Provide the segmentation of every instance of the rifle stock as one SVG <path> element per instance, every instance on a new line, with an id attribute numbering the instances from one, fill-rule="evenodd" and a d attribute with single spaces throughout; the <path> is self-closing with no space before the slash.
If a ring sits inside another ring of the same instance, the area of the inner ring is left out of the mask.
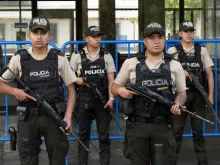
<path id="1" fill-rule="evenodd" d="M 136 86 L 136 85 L 129 83 L 128 83 L 126 87 L 127 89 L 132 91 L 144 98 L 154 100 L 159 103 L 162 104 L 167 105 L 165 106 L 171 107 L 176 104 L 174 102 L 160 95 L 146 87 L 141 87 L 141 88 Z M 182 106 L 179 106 L 179 108 L 181 111 L 186 112 L 202 120 L 204 120 L 204 121 L 213 125 L 214 123 L 209 120 L 206 119 L 189 111 Z"/>

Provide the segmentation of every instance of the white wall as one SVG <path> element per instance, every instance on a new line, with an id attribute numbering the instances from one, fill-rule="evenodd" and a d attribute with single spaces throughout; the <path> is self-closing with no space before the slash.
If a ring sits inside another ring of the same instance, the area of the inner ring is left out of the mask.
<path id="1" fill-rule="evenodd" d="M 133 39 L 137 40 L 138 38 L 138 25 L 136 22 L 135 27 L 135 39 L 133 35 L 134 28 L 133 24 L 127 19 L 122 20 L 122 19 L 118 20 L 115 22 L 120 23 L 120 33 L 118 34 L 123 35 L 127 35 L 127 40 L 135 40 Z"/>
<path id="2" fill-rule="evenodd" d="M 61 48 L 62 46 L 65 42 L 70 40 L 70 31 L 73 29 L 70 29 L 70 20 L 68 19 L 59 19 L 54 20 L 50 20 L 51 23 L 57 23 L 57 31 L 58 41 L 57 46 Z"/>

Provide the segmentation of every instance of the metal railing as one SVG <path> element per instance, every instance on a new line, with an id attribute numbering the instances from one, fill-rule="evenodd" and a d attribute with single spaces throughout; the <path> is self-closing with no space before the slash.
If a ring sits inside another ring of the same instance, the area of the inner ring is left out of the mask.
<path id="1" fill-rule="evenodd" d="M 144 45 L 142 40 L 120 40 L 116 41 L 101 41 L 101 45 L 102 47 L 106 47 L 106 45 L 111 44 L 115 45 L 115 56 L 116 74 L 118 74 L 119 68 L 119 58 L 120 58 L 118 53 L 119 51 L 119 44 L 127 44 L 127 53 L 126 53 L 129 57 L 131 54 L 131 44 L 138 44 L 139 46 L 139 50 L 143 51 L 144 49 Z M 195 42 L 197 42 L 203 45 L 205 45 L 208 43 L 213 43 L 214 45 L 214 71 L 215 83 L 214 81 L 215 87 L 215 110 L 217 114 L 218 112 L 218 91 L 219 93 L 218 86 L 218 45 L 216 44 L 220 43 L 220 40 L 195 40 Z M 30 41 L 0 41 L 0 44 L 3 45 L 3 49 L 4 51 L 3 55 L 4 61 L 4 65 L 8 64 L 7 63 L 7 45 L 17 45 L 17 49 L 20 49 L 20 45 L 24 45 L 27 44 L 31 45 Z M 8 97 L 6 94 L 5 99 L 6 112 L 5 129 L 6 137 L 0 137 L 0 141 L 9 141 L 8 126 L 9 125 L 8 120 Z M 68 41 L 63 44 L 63 45 L 61 49 L 64 54 L 67 46 L 72 44 L 75 45 L 76 50 L 78 50 L 80 44 L 84 44 L 87 42 L 83 41 Z M 215 123 L 214 132 L 212 133 L 206 133 L 206 125 L 205 123 L 203 127 L 204 131 L 204 136 L 220 136 L 220 131 L 219 133 L 217 121 L 215 118 Z M 119 130 L 117 124 L 115 124 L 115 135 L 109 137 L 113 140 L 122 139 L 125 137 L 119 135 Z M 180 40 L 167 40 L 166 43 L 165 48 L 166 50 L 171 46 L 180 42 Z M 115 113 L 117 122 L 119 119 L 119 108 L 118 103 L 119 105 L 119 100 L 120 99 L 116 98 L 116 103 L 115 107 L 116 107 Z M 93 136 L 92 132 L 91 134 L 91 140 L 98 140 L 98 136 Z M 191 137 L 192 133 L 187 134 L 182 135 L 185 137 Z M 57 48 L 57 47 L 54 43 L 50 42 L 48 43 L 55 48 Z M 74 138 L 69 138 L 70 141 L 77 140 Z M 68 164 L 68 159 L 66 159 L 66 164 Z M 91 124 L 91 128 L 92 130 L 92 126 Z"/>
<path id="2" fill-rule="evenodd" d="M 127 53 L 128 57 L 132 54 L 131 51 L 131 44 L 138 44 L 139 46 L 139 50 L 143 52 L 144 48 L 143 40 L 115 40 L 109 41 L 111 40 L 107 40 L 105 41 L 101 41 L 101 46 L 105 48 L 107 46 L 105 45 L 114 44 L 115 46 L 115 58 L 116 74 L 116 76 L 119 70 L 119 49 L 118 45 L 121 44 L 127 44 Z M 208 43 L 213 43 L 214 45 L 214 84 L 215 92 L 214 96 L 215 100 L 214 106 L 216 114 L 218 114 L 218 45 L 216 44 L 220 43 L 220 40 L 194 40 L 194 42 L 199 43 L 203 46 L 204 46 Z M 78 51 L 80 45 L 86 44 L 86 41 L 82 40 L 84 41 L 68 41 L 63 44 L 62 48 L 62 52 L 65 53 L 65 50 L 67 46 L 72 44 L 75 46 L 75 50 Z M 217 120 L 215 119 L 214 133 L 206 133 L 206 125 L 207 124 L 203 123 L 204 136 L 220 136 L 220 134 Z M 169 47 L 181 42 L 181 40 L 167 40 L 165 46 L 165 50 L 167 51 Z M 123 139 L 123 136 L 119 136 L 118 131 L 118 127 L 116 123 L 116 125 L 115 136 L 110 136 L 110 139 Z M 119 101 L 117 97 L 116 100 L 116 119 L 118 120 L 119 107 L 118 104 Z M 183 134 L 184 137 L 192 137 L 192 131 L 189 131 L 191 132 L 187 134 Z M 99 137 L 95 136 L 91 136 L 91 139 L 96 139 Z"/>

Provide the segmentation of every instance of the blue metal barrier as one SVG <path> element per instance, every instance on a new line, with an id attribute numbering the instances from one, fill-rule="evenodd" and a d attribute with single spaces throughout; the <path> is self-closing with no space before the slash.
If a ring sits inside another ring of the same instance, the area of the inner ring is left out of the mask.
<path id="1" fill-rule="evenodd" d="M 143 41 L 141 40 L 123 40 L 119 41 L 101 41 L 101 46 L 105 48 L 107 44 L 114 44 L 115 46 L 115 56 L 116 74 L 118 74 L 119 68 L 119 54 L 118 56 L 119 48 L 118 44 L 127 44 L 127 53 L 129 57 L 131 54 L 131 44 L 139 44 L 139 48 L 142 52 L 144 48 Z M 205 45 L 208 43 L 213 43 L 214 45 L 214 63 L 215 91 L 215 110 L 217 114 L 218 112 L 218 101 L 217 103 L 218 97 L 218 45 L 216 44 L 220 43 L 220 40 L 195 40 L 195 42 L 197 42 L 203 45 Z M 0 41 L 0 45 L 4 45 L 4 65 L 8 64 L 7 63 L 7 59 L 6 54 L 7 56 L 6 47 L 8 45 L 17 45 L 17 49 L 19 49 L 20 45 L 29 44 L 31 45 L 30 41 Z M 0 141 L 9 141 L 8 132 L 8 97 L 6 94 L 5 98 L 6 112 L 6 129 L 5 127 L 6 133 L 6 137 L 0 138 Z M 76 52 L 77 50 L 78 52 L 79 44 L 83 44 L 87 43 L 84 41 L 68 41 L 63 44 L 62 48 L 62 52 L 65 53 L 66 46 L 71 44 L 75 45 Z M 204 136 L 220 136 L 220 131 L 219 133 L 217 121 L 215 118 L 215 131 L 212 133 L 206 133 L 205 124 L 204 125 Z M 119 135 L 117 123 L 115 126 L 116 131 L 114 136 L 110 136 L 110 139 L 115 140 L 119 139 L 123 139 L 125 137 Z M 167 40 L 166 43 L 165 48 L 166 50 L 171 46 L 175 44 L 180 42 L 180 40 Z M 116 98 L 116 119 L 118 122 L 118 114 L 119 110 L 118 103 L 118 98 Z M 98 140 L 98 136 L 93 136 L 92 132 L 91 135 L 91 139 L 94 140 Z M 191 137 L 192 135 L 190 132 L 189 134 L 185 134 L 182 136 L 187 137 Z M 54 43 L 50 42 L 48 43 L 55 48 L 57 48 L 57 47 Z M 74 138 L 69 138 L 70 141 L 77 140 Z M 66 159 L 66 164 L 68 164 L 68 159 Z"/>
<path id="2" fill-rule="evenodd" d="M 119 60 L 118 55 L 119 49 L 118 45 L 121 44 L 127 44 L 127 53 L 129 57 L 131 54 L 131 44 L 135 43 L 140 45 L 139 46 L 139 47 L 142 52 L 144 47 L 143 43 L 143 40 L 118 40 L 116 41 L 101 41 L 101 45 L 102 47 L 106 47 L 107 44 L 114 44 L 115 46 L 115 56 L 116 74 L 116 76 L 119 70 Z M 218 67 L 218 49 L 217 44 L 220 43 L 220 40 L 195 40 L 193 41 L 199 43 L 203 46 L 204 46 L 208 43 L 213 43 L 214 45 L 214 64 L 215 90 L 215 112 L 218 113 Z M 77 52 L 80 44 L 84 44 L 87 42 L 85 41 L 68 41 L 64 43 L 62 47 L 62 52 L 65 53 L 66 46 L 71 44 L 75 45 L 75 49 Z M 204 136 L 220 136 L 220 132 L 218 130 L 218 123 L 216 119 L 215 120 L 215 129 L 214 133 L 206 133 L 206 124 L 204 123 L 203 122 Z M 165 46 L 165 50 L 167 51 L 169 47 L 181 42 L 181 40 L 167 40 Z M 118 127 L 116 123 L 116 132 L 115 136 L 110 136 L 110 139 L 123 139 L 123 136 L 119 136 L 118 131 Z M 118 120 L 118 110 L 119 112 L 118 105 L 118 98 L 116 98 L 116 120 Z M 188 133 L 190 134 L 185 134 L 182 136 L 187 137 L 192 137 L 192 133 Z M 91 139 L 97 140 L 98 138 L 97 136 L 93 136 L 92 134 Z M 69 139 L 72 140 L 76 140 L 73 138 Z"/>

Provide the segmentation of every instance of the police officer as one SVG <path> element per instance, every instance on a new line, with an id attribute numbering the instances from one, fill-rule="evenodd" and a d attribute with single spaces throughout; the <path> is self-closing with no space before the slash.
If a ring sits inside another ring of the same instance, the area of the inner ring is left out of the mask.
<path id="1" fill-rule="evenodd" d="M 133 111 L 128 117 L 126 124 L 127 130 L 126 130 L 124 150 L 123 155 L 130 160 L 132 165 L 144 165 L 155 164 L 154 159 L 154 144 L 163 144 L 164 148 L 164 165 L 173 165 L 175 156 L 175 140 L 172 131 L 168 126 L 168 121 L 172 114 L 178 115 L 181 114 L 178 106 L 184 104 L 186 99 L 186 94 L 185 92 L 186 88 L 184 80 L 184 73 L 180 63 L 171 59 L 170 57 L 163 53 L 163 51 L 165 44 L 165 31 L 159 23 L 154 22 L 147 25 L 144 31 L 144 43 L 146 47 L 146 51 L 142 53 L 140 52 L 134 57 L 125 60 L 118 75 L 113 84 L 112 88 L 112 92 L 114 95 L 118 95 L 125 99 L 130 99 L 132 103 Z M 176 88 L 175 105 L 170 108 L 156 102 L 155 104 L 149 100 L 143 98 L 126 89 L 125 86 L 128 81 L 140 87 L 146 86 L 167 98 L 172 99 L 173 92 L 170 90 Z"/>
<path id="2" fill-rule="evenodd" d="M 97 26 L 90 26 L 85 33 L 85 40 L 87 41 L 87 45 L 81 50 L 77 53 L 72 55 L 70 62 L 73 68 L 79 76 L 77 80 L 79 95 L 79 110 L 78 114 L 79 130 L 79 136 L 82 142 L 88 147 L 90 138 L 90 124 L 93 118 L 93 116 L 96 121 L 97 129 L 99 138 L 100 158 L 100 163 L 103 165 L 109 165 L 110 157 L 110 148 L 109 131 L 110 123 L 112 119 L 110 112 L 105 108 L 108 107 L 113 108 L 113 102 L 114 98 L 111 92 L 110 93 L 110 88 L 114 80 L 115 65 L 111 54 L 107 52 L 104 48 L 100 47 L 101 36 L 105 35 L 103 34 Z M 106 105 L 103 105 L 100 100 L 98 100 L 85 84 L 82 75 L 86 76 L 88 80 L 95 84 L 102 94 L 108 101 Z M 87 165 L 88 161 L 88 154 L 86 150 L 79 144 L 78 157 L 79 165 Z"/>
<path id="3" fill-rule="evenodd" d="M 168 53 L 172 54 L 175 53 L 177 54 L 173 56 L 183 65 L 187 88 L 187 101 L 186 105 L 188 109 L 200 116 L 205 116 L 205 107 L 203 99 L 200 94 L 196 91 L 195 86 L 192 84 L 190 75 L 187 71 L 187 68 L 191 70 L 195 76 L 197 76 L 201 84 L 203 85 L 205 84 L 204 73 L 204 69 L 207 74 L 208 82 L 208 90 L 209 94 L 208 95 L 209 99 L 213 104 L 213 95 L 214 87 L 213 74 L 212 70 L 213 62 L 209 55 L 209 54 L 206 48 L 197 43 L 193 43 L 194 32 L 195 30 L 193 23 L 189 21 L 185 21 L 180 24 L 179 31 L 179 35 L 181 38 L 181 44 L 178 44 L 168 49 Z M 208 164 L 207 160 L 207 156 L 205 148 L 205 140 L 203 136 L 202 125 L 202 120 L 199 119 L 192 116 L 190 116 L 191 121 L 191 125 L 193 133 L 193 139 L 195 152 L 197 156 L 198 164 L 201 165 L 206 165 Z M 180 116 L 176 116 L 174 121 L 174 125 L 173 129 L 176 141 L 177 147 L 176 154 L 177 152 L 177 157 L 179 156 L 182 139 L 182 136 L 187 116 L 185 112 Z"/>
<path id="4" fill-rule="evenodd" d="M 49 46 L 47 44 L 50 38 L 50 23 L 45 17 L 41 16 L 32 18 L 29 25 L 28 37 L 32 44 L 32 46 L 28 49 L 20 49 L 12 58 L 8 66 L 14 74 L 20 77 L 20 79 L 36 93 L 40 95 L 50 103 L 59 114 L 65 114 L 64 119 L 67 125 L 67 129 L 71 128 L 71 116 L 75 101 L 75 89 L 73 84 L 76 80 L 75 74 L 71 69 L 67 58 L 62 55 L 60 51 Z M 19 84 L 17 89 L 6 84 L 7 83 L 13 81 L 14 77 L 10 71 L 6 70 L 1 77 L 0 84 L 0 93 L 5 94 L 14 95 L 18 101 L 17 111 L 19 120 L 17 124 L 18 128 L 18 138 L 17 143 L 21 165 L 38 165 L 38 157 L 40 150 L 41 138 L 42 134 L 44 136 L 50 164 L 53 165 L 65 165 L 65 156 L 67 155 L 69 147 L 69 143 L 67 138 L 67 134 L 64 133 L 64 130 L 60 130 L 58 124 L 49 116 L 45 114 L 45 110 L 39 105 L 37 103 L 35 98 L 34 98 L 24 91 L 24 87 Z M 67 101 L 67 108 L 65 109 L 61 107 L 65 107 L 62 83 L 66 84 L 68 96 Z"/>

